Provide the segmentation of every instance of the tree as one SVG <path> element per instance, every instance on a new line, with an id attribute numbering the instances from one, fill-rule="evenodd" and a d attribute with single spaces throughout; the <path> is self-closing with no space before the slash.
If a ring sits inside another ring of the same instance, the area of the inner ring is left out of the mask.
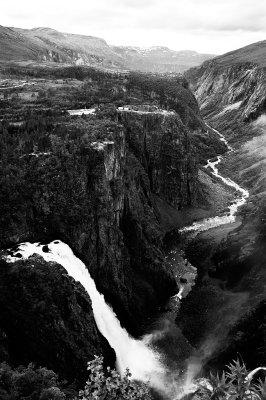
<path id="1" fill-rule="evenodd" d="M 13 369 L 6 363 L 4 362 L 0 364 L 0 399 L 3 400 L 67 400 L 67 395 L 63 392 L 61 383 L 58 380 L 57 374 L 47 368 L 37 367 L 31 362 L 27 367 L 21 366 Z"/>
<path id="2" fill-rule="evenodd" d="M 115 370 L 108 367 L 105 372 L 103 365 L 103 357 L 95 356 L 94 360 L 90 361 L 88 364 L 89 378 L 85 386 L 84 390 L 80 391 L 79 396 L 79 400 L 151 400 L 151 396 L 148 387 L 145 385 L 134 381 L 130 379 L 131 375 L 128 369 L 123 377 Z"/>

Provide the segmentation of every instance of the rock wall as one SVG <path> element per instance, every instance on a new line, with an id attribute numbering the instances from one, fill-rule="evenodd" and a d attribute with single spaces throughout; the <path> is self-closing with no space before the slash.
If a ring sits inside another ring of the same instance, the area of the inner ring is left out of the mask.
<path id="1" fill-rule="evenodd" d="M 163 239 L 164 234 L 155 198 L 179 211 L 197 202 L 198 180 L 198 171 L 200 164 L 207 154 L 205 150 L 210 142 L 214 145 L 208 154 L 215 154 L 215 147 L 219 140 L 214 140 L 198 114 L 195 100 L 191 94 L 189 98 L 194 108 L 185 113 L 186 105 L 182 106 L 182 118 L 175 112 L 155 113 L 119 113 L 116 122 L 95 116 L 93 121 L 77 120 L 78 129 L 87 126 L 87 131 L 82 136 L 80 129 L 76 135 L 72 125 L 67 122 L 60 127 L 58 134 L 53 133 L 49 136 L 50 146 L 49 151 L 21 154 L 21 147 L 6 155 L 8 166 L 0 177 L 2 182 L 0 244 L 3 249 L 24 241 L 39 241 L 46 243 L 54 239 L 60 239 L 68 244 L 79 258 L 84 261 L 96 283 L 98 289 L 115 310 L 121 323 L 132 334 L 136 336 L 143 333 L 148 320 L 177 289 L 175 278 L 164 262 Z M 12 337 L 15 327 L 10 327 L 7 321 L 0 321 L 0 330 L 11 332 L 12 353 L 11 357 L 14 362 L 43 361 L 47 366 L 68 376 L 68 360 L 75 351 L 77 364 L 101 351 L 110 359 L 111 349 L 105 346 L 94 325 L 89 304 L 84 313 L 78 311 L 81 326 L 75 325 L 71 339 L 66 338 L 68 328 L 56 330 L 49 342 L 54 349 L 59 342 L 61 335 L 65 354 L 52 354 L 50 358 L 42 358 L 37 346 L 39 333 L 26 329 L 22 320 L 17 321 L 23 339 L 30 347 L 29 355 L 15 347 Z M 78 353 L 75 332 L 82 328 L 84 344 L 88 325 L 93 344 L 86 352 Z M 38 259 L 35 263 L 37 274 L 31 278 L 39 280 L 37 286 L 47 288 L 46 303 L 51 292 L 47 287 L 46 276 L 43 272 Z M 34 302 L 32 294 L 32 303 L 28 302 L 28 319 L 33 320 L 39 301 L 37 296 Z M 60 326 L 66 326 L 68 315 L 61 312 L 60 303 L 58 321 Z M 25 271 L 25 276 L 31 273 L 32 264 L 22 264 L 13 267 Z M 10 303 L 2 298 L 2 312 L 7 315 Z M 46 333 L 45 318 L 41 318 L 38 330 Z M 27 308 L 19 302 L 18 306 L 26 314 Z M 79 307 L 74 298 L 73 313 Z M 30 284 L 23 280 L 19 272 L 22 286 Z M 5 279 L 9 279 L 9 271 L 5 269 Z M 66 283 L 62 283 L 62 299 Z M 53 297 L 52 307 L 58 308 Z M 60 278 L 58 274 L 56 280 L 58 287 Z M 51 326 L 51 333 L 54 329 L 55 321 Z M 35 336 L 31 345 L 32 331 Z M 9 280 L 8 286 L 13 286 Z"/>
<path id="2" fill-rule="evenodd" d="M 140 114 L 134 113 L 122 112 L 119 119 L 125 127 L 125 133 L 129 148 L 141 163 L 148 175 L 151 189 L 152 192 L 157 195 L 171 205 L 179 209 L 187 205 L 191 205 L 195 198 L 195 188 L 197 172 L 197 158 L 195 150 L 191 143 L 191 138 L 192 134 L 176 114 L 170 114 L 166 115 L 153 113 Z"/>
<path id="3" fill-rule="evenodd" d="M 191 86 L 200 105 L 202 113 L 206 116 L 210 116 L 221 113 L 220 117 L 232 110 L 239 111 L 239 117 L 244 121 L 249 121 L 253 120 L 266 110 L 265 94 L 264 90 L 266 82 L 266 77 L 264 69 L 252 63 L 241 63 L 223 66 L 218 63 L 214 61 L 204 63 L 201 67 L 188 71 L 187 76 L 191 83 Z"/>
<path id="4" fill-rule="evenodd" d="M 235 149 L 220 167 L 222 174 L 231 178 L 243 187 L 248 189 L 250 195 L 246 205 L 239 210 L 241 218 L 237 228 L 232 230 L 221 244 L 208 250 L 208 260 L 199 265 L 203 272 L 209 262 L 210 267 L 205 280 L 210 282 L 214 279 L 220 281 L 221 293 L 226 302 L 226 295 L 234 296 L 232 302 L 236 311 L 234 317 L 234 323 L 226 325 L 224 347 L 210 363 L 210 366 L 220 366 L 233 358 L 237 358 L 240 353 L 249 368 L 255 368 L 259 362 L 264 363 L 266 358 L 261 338 L 265 329 L 264 319 L 261 311 L 265 304 L 265 245 L 266 241 L 265 230 L 265 191 L 266 187 L 265 172 L 265 113 L 266 109 L 265 94 L 265 69 L 254 63 L 240 62 L 223 63 L 218 60 L 205 63 L 201 68 L 190 71 L 187 76 L 190 81 L 200 105 L 202 113 L 210 124 L 221 132 Z M 200 290 L 204 291 L 203 285 L 198 291 L 194 291 L 190 301 L 197 300 Z M 208 309 L 215 303 L 215 292 L 208 301 Z M 200 252 L 204 253 L 202 243 L 199 243 Z M 228 307 L 227 317 L 233 314 Z M 195 264 L 200 257 L 196 253 Z M 237 310 L 240 301 L 242 301 L 241 308 Z"/>
<path id="5" fill-rule="evenodd" d="M 48 367 L 55 370 L 65 379 L 79 385 L 84 384 L 87 376 L 86 368 L 88 360 L 96 354 L 105 354 L 107 366 L 115 362 L 115 355 L 104 338 L 100 336 L 93 317 L 90 300 L 83 287 L 70 279 L 61 266 L 54 263 L 46 263 L 42 257 L 36 256 L 24 261 L 20 261 L 12 264 L 1 261 L 0 276 L 0 329 L 1 334 L 0 359 L 16 365 L 27 364 L 33 361 L 39 365 Z"/>

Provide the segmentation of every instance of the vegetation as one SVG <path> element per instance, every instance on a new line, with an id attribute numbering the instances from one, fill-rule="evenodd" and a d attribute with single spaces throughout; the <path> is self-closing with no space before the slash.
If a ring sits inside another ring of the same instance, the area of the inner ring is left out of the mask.
<path id="1" fill-rule="evenodd" d="M 53 113 L 68 109 L 91 107 L 110 104 L 117 106 L 128 104 L 152 104 L 162 108 L 175 110 L 180 116 L 183 122 L 191 125 L 196 129 L 199 125 L 199 111 L 197 103 L 193 95 L 188 89 L 188 83 L 184 78 L 177 76 L 165 76 L 147 73 L 125 73 L 101 71 L 93 68 L 79 66 L 44 68 L 40 67 L 36 68 L 21 66 L 14 64 L 2 68 L 1 72 L 3 77 L 9 80 L 9 90 L 5 89 L 2 94 L 4 98 L 0 101 L 0 118 L 8 118 L 13 121 L 25 118 L 25 112 L 29 109 L 49 110 Z M 22 89 L 13 87 L 15 79 L 27 79 L 27 84 Z"/>
<path id="2" fill-rule="evenodd" d="M 27 367 L 21 366 L 13 369 L 5 362 L 0 364 L 0 399 L 3 400 L 66 400 L 72 398 L 76 394 L 72 389 L 63 390 L 63 383 L 58 380 L 58 376 L 52 371 L 46 368 L 38 367 L 31 363 Z"/>
<path id="3" fill-rule="evenodd" d="M 222 373 L 222 375 L 216 374 L 218 375 L 210 374 L 208 381 L 208 385 L 202 385 L 200 391 L 204 399 L 209 400 L 264 400 L 266 397 L 266 378 L 263 382 L 260 378 L 257 383 L 253 383 L 252 377 L 249 377 L 249 373 L 244 363 L 241 363 L 238 359 L 227 366 L 227 371 Z"/>
<path id="4" fill-rule="evenodd" d="M 105 118 L 97 120 L 94 116 L 84 119 L 68 120 L 68 117 L 55 120 L 54 118 L 32 115 L 21 127 L 14 127 L 7 123 L 0 123 L 0 184 L 2 188 L 0 195 L 1 227 L 8 225 L 15 218 L 31 221 L 33 214 L 27 216 L 29 209 L 34 209 L 40 217 L 37 225 L 50 224 L 50 219 L 60 215 L 70 224 L 78 224 L 82 218 L 83 213 L 88 207 L 88 194 L 87 187 L 95 178 L 95 174 L 99 175 L 103 154 L 93 149 L 91 143 L 98 141 L 111 140 L 117 139 L 118 144 L 120 128 L 117 124 Z"/>
<path id="5" fill-rule="evenodd" d="M 0 363 L 0 400 L 104 400 L 151 400 L 152 396 L 151 392 L 147 385 L 131 380 L 131 375 L 128 369 L 123 377 L 115 370 L 108 367 L 104 369 L 103 362 L 103 357 L 95 356 L 93 360 L 88 363 L 88 367 L 89 377 L 85 385 L 84 389 L 79 392 L 78 396 L 70 386 L 66 387 L 67 381 L 60 382 L 56 373 L 46 368 L 38 367 L 31 363 L 27 367 L 21 366 L 13 369 L 6 363 Z M 196 394 L 197 399 L 212 400 L 265 400 L 266 396 L 266 379 L 262 380 L 261 378 L 254 380 L 244 363 L 237 360 L 230 363 L 227 367 L 227 371 L 219 375 L 210 374 L 209 378 L 199 385 L 199 389 Z"/>
<path id="6" fill-rule="evenodd" d="M 117 371 L 108 367 L 106 371 L 104 371 L 103 362 L 103 357 L 95 356 L 94 360 L 90 361 L 88 364 L 89 378 L 85 386 L 84 390 L 80 391 L 79 396 L 80 400 L 99 400 L 103 399 L 108 400 L 151 400 L 151 396 L 148 388 L 146 385 L 130 380 L 131 375 L 128 369 L 125 375 L 121 376 Z"/>
<path id="7" fill-rule="evenodd" d="M 58 380 L 58 375 L 51 370 L 41 367 L 37 367 L 31 362 L 27 367 L 21 366 L 13 369 L 5 362 L 0 364 L 0 400 L 69 400 L 73 399 L 88 400 L 151 400 L 150 390 L 146 385 L 130 380 L 131 375 L 128 369 L 123 377 L 117 371 L 108 367 L 104 370 L 103 361 L 103 357 L 94 356 L 96 357 L 88 363 L 89 378 L 85 386 L 84 390 L 81 390 L 77 399 L 77 394 L 70 386 L 66 387 L 67 381 L 62 382 Z"/>
<path id="8" fill-rule="evenodd" d="M 183 123 L 194 130 L 200 130 L 199 110 L 194 97 L 187 89 L 187 81 L 177 77 L 161 77 L 157 75 L 136 73 L 123 74 L 103 72 L 92 68 L 75 67 L 46 69 L 13 66 L 5 70 L 6 76 L 26 77 L 35 82 L 22 90 L 11 89 L 6 91 L 0 103 L 0 184 L 2 188 L 0 195 L 0 238 L 6 247 L 29 234 L 33 237 L 63 236 L 67 228 L 71 232 L 69 237 L 83 225 L 88 237 L 99 242 L 99 237 L 94 234 L 94 216 L 100 219 L 109 214 L 105 201 L 101 185 L 103 154 L 94 148 L 93 143 L 106 140 L 114 142 L 119 155 L 121 122 L 127 130 L 127 142 L 137 158 L 141 159 L 138 133 L 145 129 L 151 130 L 157 123 L 156 117 L 145 117 L 145 126 L 137 119 L 128 125 L 116 112 L 117 106 L 129 104 L 133 105 L 146 104 L 176 111 Z M 13 369 L 4 362 L 0 367 L 0 399 L 7 400 L 52 400 L 71 399 L 76 395 L 71 388 L 67 391 L 54 372 L 31 364 L 27 367 L 20 366 Z M 84 389 L 79 394 L 80 400 L 132 400 L 143 400 L 152 398 L 147 387 L 131 380 L 129 370 L 122 378 L 116 371 L 109 368 L 104 369 L 102 357 L 97 357 L 88 363 L 89 378 Z M 264 399 L 266 389 L 262 381 L 255 384 L 246 379 L 248 372 L 244 365 L 237 361 L 229 365 L 229 370 L 220 376 L 211 375 L 209 380 L 212 390 L 205 387 L 200 388 L 203 398 L 217 400 L 227 399 L 231 400 Z M 209 304 L 218 305 L 224 300 L 215 286 L 206 286 L 184 301 L 182 309 L 193 309 L 191 320 L 186 317 L 185 334 L 190 340 L 196 341 L 199 336 L 199 330 L 204 329 L 209 317 Z M 128 216 L 124 237 L 130 244 L 131 257 L 136 265 L 143 262 L 139 257 L 139 249 L 149 260 L 146 243 L 148 235 L 138 235 L 139 219 L 132 214 L 132 223 Z M 72 108 L 97 107 L 96 115 L 73 117 L 67 116 L 65 110 Z M 198 140 L 198 150 L 209 146 L 205 133 L 199 136 L 193 131 L 194 141 Z M 261 237 L 265 237 L 265 224 L 266 208 L 261 209 Z M 129 179 L 143 180 L 147 178 L 141 171 L 134 176 L 138 163 Z M 65 363 L 73 376 L 74 364 L 72 355 Z M 109 184 L 113 193 L 119 192 L 119 183 L 114 180 Z M 136 227 L 135 237 L 139 237 L 142 244 L 135 240 L 133 249 L 132 226 Z M 47 327 L 47 321 L 39 311 L 39 319 Z M 156 227 L 150 236 L 158 241 Z M 195 304 L 201 304 L 197 308 L 199 316 L 195 319 Z M 152 230 L 148 219 L 143 218 L 144 223 Z M 51 336 L 55 336 L 55 329 L 48 328 Z M 137 162 L 131 154 L 128 162 Z M 169 132 L 179 130 L 169 126 Z M 46 308 L 42 299 L 39 306 Z M 202 321 L 200 327 L 196 325 L 198 320 Z M 87 356 L 84 360 L 84 372 L 86 365 Z M 105 230 L 100 226 L 100 234 Z M 24 288 L 23 303 L 26 298 Z M 78 368 L 80 375 L 80 365 L 77 361 Z M 51 313 L 53 318 L 54 304 Z M 257 350 L 254 357 L 260 354 Z M 152 157 L 148 160 L 152 164 Z M 264 356 L 264 347 L 261 352 Z"/>

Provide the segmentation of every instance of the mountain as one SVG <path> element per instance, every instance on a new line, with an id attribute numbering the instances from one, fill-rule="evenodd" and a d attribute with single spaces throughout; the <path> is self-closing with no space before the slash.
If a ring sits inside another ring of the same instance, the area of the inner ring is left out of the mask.
<path id="1" fill-rule="evenodd" d="M 214 55 L 208 54 L 200 54 L 194 51 L 187 50 L 179 51 L 170 50 L 168 47 L 157 46 L 146 48 L 117 46 L 113 47 L 115 51 L 126 59 L 131 70 L 137 69 L 146 72 L 182 72 L 192 67 L 196 66 L 209 59 L 214 57 Z"/>
<path id="2" fill-rule="evenodd" d="M 62 63 L 78 65 L 95 65 L 99 66 L 120 68 L 124 67 L 124 60 L 111 49 L 104 40 L 96 37 L 79 35 L 65 34 L 49 28 L 36 28 L 28 30 L 25 29 L 0 27 L 0 36 L 1 56 L 1 61 L 27 61 L 32 60 L 41 62 L 50 61 L 58 63 Z"/>
<path id="3" fill-rule="evenodd" d="M 171 50 L 166 47 L 153 47 L 145 49 L 132 47 L 109 46 L 105 40 L 96 37 L 76 34 L 62 33 L 50 28 L 36 28 L 32 29 L 10 28 L 0 26 L 0 46 L 1 48 L 0 61 L 23 61 L 52 62 L 76 65 L 85 65 L 124 70 L 127 69 L 140 70 L 148 72 L 181 72 L 191 67 L 198 65 L 207 59 L 212 58 L 214 55 L 199 54 L 193 51 L 175 51 Z"/>
<path id="4" fill-rule="evenodd" d="M 249 191 L 249 197 L 246 205 L 241 208 L 242 221 L 238 227 L 232 230 L 223 244 L 218 246 L 213 254 L 208 273 L 212 278 L 221 279 L 225 288 L 248 296 L 237 315 L 237 323 L 228 328 L 228 334 L 222 356 L 217 356 L 216 363 L 226 363 L 233 357 L 237 358 L 239 353 L 250 367 L 266 363 L 265 341 L 265 321 L 262 315 L 266 302 L 265 289 L 266 281 L 265 277 L 266 215 L 266 151 L 266 68 L 266 41 L 253 44 L 218 57 L 186 72 L 186 76 L 199 103 L 202 115 L 209 125 L 215 128 L 224 135 L 234 150 L 222 165 L 223 175 L 231 178 Z M 235 308 L 236 298 L 231 305 Z M 231 322 L 234 313 L 230 313 Z M 197 292 L 202 297 L 203 293 Z"/>
<path id="5" fill-rule="evenodd" d="M 0 364 L 0 398 L 10 400 L 6 382 L 19 382 L 28 393 L 18 391 L 15 399 L 30 398 L 28 388 L 35 390 L 32 379 L 18 379 L 17 366 L 31 362 L 50 368 L 77 391 L 85 382 L 87 361 L 102 353 L 108 364 L 114 365 L 114 350 L 119 361 L 119 351 L 132 354 L 135 361 L 150 366 L 148 362 L 116 335 L 115 343 L 107 338 L 114 325 L 135 338 L 134 342 L 151 344 L 161 356 L 171 381 L 178 377 L 174 384 L 180 394 L 180 383 L 199 371 L 200 364 L 210 362 L 218 369 L 241 354 L 251 368 L 266 364 L 264 313 L 266 300 L 265 252 L 266 238 L 265 165 L 266 130 L 265 72 L 261 65 L 248 62 L 222 64 L 227 56 L 219 57 L 187 72 L 201 109 L 183 76 L 166 76 L 136 72 L 118 73 L 118 69 L 133 62 L 123 49 L 108 46 L 102 39 L 61 33 L 45 27 L 28 30 L 2 28 L 3 61 L 25 61 L 2 67 L 0 91 L 1 98 L 0 133 L 0 248 L 4 249 L 0 259 L 0 360 L 5 361 L 14 369 L 16 376 L 13 380 L 6 377 L 7 364 Z M 51 250 L 58 247 L 58 240 L 64 241 L 73 251 L 76 259 L 83 264 L 82 275 L 87 276 L 87 268 L 98 293 L 97 297 L 113 308 L 112 313 L 101 313 L 99 320 L 94 313 L 94 298 L 84 283 L 76 283 L 65 264 L 77 271 L 79 267 L 67 253 L 54 252 L 60 257 L 51 259 Z M 149 60 L 149 67 L 168 65 L 175 66 L 175 52 L 163 47 L 148 49 L 127 48 L 128 53 L 133 51 L 138 60 Z M 250 197 L 235 223 L 211 226 L 210 221 L 228 220 L 228 204 L 234 207 L 237 195 L 229 180 L 222 177 L 229 177 L 249 191 Z M 34 249 L 25 260 L 18 245 L 28 241 L 35 242 Z M 115 69 L 115 73 L 89 67 L 72 67 L 84 63 Z M 41 399 L 74 399 L 47 393 Z M 180 56 L 183 60 L 196 57 L 195 53 L 183 52 Z M 207 227 L 206 231 L 196 231 L 198 224 Z M 211 174 L 208 165 L 223 175 Z M 228 141 L 218 134 L 211 126 L 220 130 Z M 184 233 L 194 227 L 187 240 Z M 196 393 L 191 399 L 205 399 Z M 226 145 L 227 141 L 234 147 L 234 152 Z M 27 65 L 29 60 L 35 60 L 35 65 Z"/>
<path id="6" fill-rule="evenodd" d="M 219 56 L 214 59 L 215 64 L 223 65 L 224 66 L 231 65 L 239 63 L 252 63 L 257 65 L 261 67 L 266 67 L 266 40 L 251 44 L 242 48 L 229 52 L 223 55 Z"/>

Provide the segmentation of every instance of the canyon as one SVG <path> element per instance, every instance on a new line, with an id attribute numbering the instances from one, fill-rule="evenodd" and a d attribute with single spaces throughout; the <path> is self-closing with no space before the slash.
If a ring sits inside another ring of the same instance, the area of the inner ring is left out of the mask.
<path id="1" fill-rule="evenodd" d="M 205 306 L 209 313 L 200 323 L 205 325 L 206 331 L 216 321 L 216 336 L 221 334 L 221 340 L 209 359 L 209 367 L 214 368 L 240 355 L 251 368 L 265 364 L 264 340 L 265 334 L 265 319 L 260 312 L 265 306 L 265 276 L 264 272 L 265 260 L 265 217 L 265 160 L 263 148 L 265 134 L 264 121 L 265 105 L 264 89 L 265 75 L 263 49 L 264 41 L 225 55 L 204 64 L 197 70 L 191 70 L 188 77 L 201 107 L 201 111 L 206 121 L 223 134 L 235 151 L 225 156 L 219 166 L 219 172 L 237 182 L 250 192 L 246 204 L 241 208 L 240 217 L 228 230 L 218 229 L 198 236 L 196 248 L 192 244 L 188 245 L 189 258 L 193 265 L 198 265 L 204 287 L 199 285 L 185 305 L 190 309 L 199 296 L 205 295 L 207 299 L 211 294 L 215 294 L 212 307 L 207 300 Z M 219 325 L 217 318 L 211 312 L 219 307 L 221 314 L 227 315 L 228 320 Z M 199 337 L 191 339 L 205 347 L 208 341 Z M 193 327 L 186 324 L 184 335 Z M 209 345 L 212 339 L 209 330 Z M 220 295 L 223 299 L 223 304 L 220 304 Z M 205 315 L 202 308 L 201 315 Z"/>
<path id="2" fill-rule="evenodd" d="M 32 362 L 50 368 L 78 388 L 86 380 L 86 363 L 96 354 L 103 354 L 107 365 L 113 366 L 116 359 L 112 343 L 100 333 L 91 298 L 82 286 L 67 275 L 58 259 L 50 259 L 51 243 L 60 240 L 68 245 L 94 281 L 98 292 L 104 295 L 105 302 L 111 306 L 123 330 L 135 343 L 154 334 L 153 347 L 172 354 L 167 362 L 175 370 L 191 372 L 190 380 L 213 370 L 220 370 L 240 353 L 249 368 L 265 365 L 265 277 L 263 272 L 265 264 L 265 130 L 264 65 L 240 59 L 242 55 L 233 55 L 234 63 L 227 55 L 206 62 L 198 68 L 189 70 L 184 77 L 169 77 L 136 73 L 120 74 L 80 67 L 56 69 L 44 70 L 41 65 L 35 68 L 18 65 L 2 69 L 3 78 L 8 80 L 9 88 L 1 106 L 1 216 L 0 241 L 2 252 L 0 310 L 1 359 L 15 366 Z M 24 258 L 20 243 L 38 241 L 42 246 L 41 258 L 37 249 Z M 197 277 L 190 290 L 185 286 L 193 268 L 197 268 Z M 70 115 L 67 110 L 88 110 Z M 27 82 L 22 87 L 17 85 L 23 77 Z M 15 254 L 16 259 L 11 264 L 6 260 Z"/>

